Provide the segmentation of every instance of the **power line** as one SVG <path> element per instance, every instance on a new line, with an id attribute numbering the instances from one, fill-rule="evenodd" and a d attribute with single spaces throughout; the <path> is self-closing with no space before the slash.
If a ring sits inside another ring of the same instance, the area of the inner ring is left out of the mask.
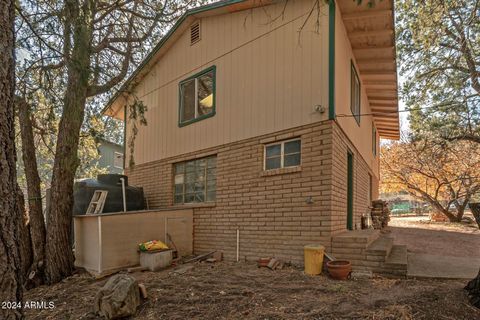
<path id="1" fill-rule="evenodd" d="M 352 117 L 373 116 L 379 116 L 386 115 L 399 114 L 404 112 L 419 111 L 428 109 L 432 109 L 438 111 L 440 107 L 446 107 L 445 111 L 447 111 L 454 108 L 458 106 L 458 103 L 451 102 L 453 103 L 444 103 L 431 106 L 420 107 L 408 108 L 401 110 L 395 110 L 389 111 L 377 112 L 358 114 L 339 114 L 335 116 L 338 117 L 342 118 L 347 117 Z"/>

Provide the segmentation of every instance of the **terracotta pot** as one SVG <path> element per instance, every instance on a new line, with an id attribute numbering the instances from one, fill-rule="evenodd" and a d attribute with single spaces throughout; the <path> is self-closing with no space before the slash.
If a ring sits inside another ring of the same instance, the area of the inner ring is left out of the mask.
<path id="1" fill-rule="evenodd" d="M 331 261 L 327 262 L 327 268 L 330 275 L 333 279 L 342 280 L 346 280 L 351 272 L 352 270 L 351 264 L 350 261 L 344 260 L 333 260 L 335 261 Z"/>
<path id="2" fill-rule="evenodd" d="M 258 267 L 267 267 L 271 259 L 272 258 L 260 258 L 258 261 Z"/>

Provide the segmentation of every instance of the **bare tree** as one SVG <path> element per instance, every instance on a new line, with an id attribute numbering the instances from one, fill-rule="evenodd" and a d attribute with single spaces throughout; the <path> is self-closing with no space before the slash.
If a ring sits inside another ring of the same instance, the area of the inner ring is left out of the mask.
<path id="1" fill-rule="evenodd" d="M 2 53 L 0 57 L 0 276 L 0 302 L 18 303 L 22 301 L 22 289 L 21 258 L 19 250 L 20 245 L 18 236 L 22 219 L 20 208 L 17 202 L 17 192 L 15 156 L 14 111 L 15 71 L 14 40 L 14 2 L 10 0 L 0 1 L 0 43 L 2 47 Z M 20 319 L 22 315 L 21 308 L 16 308 L 14 304 L 11 308 L 0 308 L 1 319 Z"/>
<path id="2" fill-rule="evenodd" d="M 382 148 L 382 184 L 396 185 L 405 189 L 412 195 L 429 203 L 434 210 L 445 215 L 452 221 L 460 221 L 464 214 L 465 209 L 471 198 L 480 191 L 480 173 L 478 169 L 480 165 L 480 153 L 473 142 L 465 141 L 457 141 L 453 143 L 444 143 L 440 144 L 436 141 L 424 140 L 417 140 L 397 143 Z"/>

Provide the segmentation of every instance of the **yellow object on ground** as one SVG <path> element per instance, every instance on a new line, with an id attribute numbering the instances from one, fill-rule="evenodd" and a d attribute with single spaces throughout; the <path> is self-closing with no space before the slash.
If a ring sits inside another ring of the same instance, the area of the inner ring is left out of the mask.
<path id="1" fill-rule="evenodd" d="M 325 247 L 321 245 L 306 245 L 304 248 L 304 263 L 305 267 L 304 272 L 309 275 L 316 275 L 320 274 L 322 270 L 324 253 Z"/>
<path id="2" fill-rule="evenodd" d="M 155 240 L 151 240 L 153 241 L 150 241 L 142 243 L 139 244 L 139 250 L 142 251 L 152 251 L 156 250 L 169 249 L 167 245 L 161 241 Z"/>

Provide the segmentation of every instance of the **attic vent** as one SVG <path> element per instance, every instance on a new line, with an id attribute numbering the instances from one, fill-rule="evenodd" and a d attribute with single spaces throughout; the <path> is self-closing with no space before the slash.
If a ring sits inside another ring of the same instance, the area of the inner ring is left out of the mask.
<path id="1" fill-rule="evenodd" d="M 200 40 L 200 22 L 197 22 L 193 24 L 190 29 L 191 35 L 191 46 Z"/>

